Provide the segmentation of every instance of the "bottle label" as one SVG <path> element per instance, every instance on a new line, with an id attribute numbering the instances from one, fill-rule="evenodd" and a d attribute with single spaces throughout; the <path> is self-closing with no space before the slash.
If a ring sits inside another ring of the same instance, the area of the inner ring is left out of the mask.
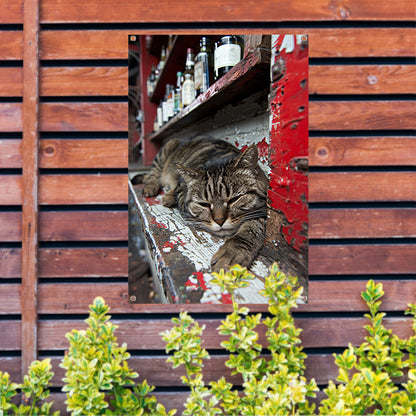
<path id="1" fill-rule="evenodd" d="M 202 61 L 200 61 L 196 63 L 194 67 L 194 74 L 195 90 L 199 90 L 202 89 L 203 85 L 204 77 L 204 62 Z"/>
<path id="2" fill-rule="evenodd" d="M 182 88 L 182 102 L 184 106 L 192 103 L 194 99 L 195 95 L 195 92 L 194 81 L 189 79 L 184 81 Z"/>
<path id="3" fill-rule="evenodd" d="M 218 75 L 218 69 L 228 66 L 234 66 L 240 61 L 240 57 L 241 53 L 240 46 L 236 44 L 226 44 L 218 47 L 215 51 L 215 56 L 214 61 L 215 59 L 215 71 Z"/>

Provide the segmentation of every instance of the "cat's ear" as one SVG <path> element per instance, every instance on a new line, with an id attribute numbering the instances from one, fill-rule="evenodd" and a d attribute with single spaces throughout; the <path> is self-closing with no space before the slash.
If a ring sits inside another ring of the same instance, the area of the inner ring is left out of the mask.
<path id="1" fill-rule="evenodd" d="M 258 153 L 257 148 L 255 144 L 253 144 L 248 147 L 242 153 L 236 161 L 234 165 L 235 168 L 248 168 L 250 169 L 256 167 L 258 162 Z"/>
<path id="2" fill-rule="evenodd" d="M 190 181 L 188 180 L 193 180 L 201 176 L 201 173 L 197 171 L 184 166 L 178 163 L 175 163 L 177 170 L 182 177 L 184 179 Z"/>

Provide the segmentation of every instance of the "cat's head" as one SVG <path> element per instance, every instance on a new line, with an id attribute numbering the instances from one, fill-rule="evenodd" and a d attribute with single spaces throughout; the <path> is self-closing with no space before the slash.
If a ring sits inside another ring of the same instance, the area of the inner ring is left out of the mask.
<path id="1" fill-rule="evenodd" d="M 218 166 L 207 169 L 190 169 L 185 166 L 176 164 L 178 171 L 183 180 L 182 192 L 179 196 L 179 206 L 187 215 L 189 221 L 198 227 L 220 236 L 226 236 L 234 234 L 245 220 L 266 216 L 266 202 L 267 180 L 257 165 L 258 155 L 256 145 L 251 145 L 240 156 L 223 166 Z"/>

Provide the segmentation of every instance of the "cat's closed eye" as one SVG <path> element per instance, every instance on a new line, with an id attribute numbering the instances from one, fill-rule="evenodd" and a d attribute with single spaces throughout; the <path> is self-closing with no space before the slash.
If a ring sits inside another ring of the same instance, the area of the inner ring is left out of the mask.
<path id="1" fill-rule="evenodd" d="M 212 204 L 208 202 L 198 202 L 199 205 L 206 208 L 211 208 Z"/>
<path id="2" fill-rule="evenodd" d="M 235 196 L 229 199 L 228 202 L 228 206 L 229 206 L 236 202 L 240 199 L 242 195 L 238 195 L 236 196 Z"/>

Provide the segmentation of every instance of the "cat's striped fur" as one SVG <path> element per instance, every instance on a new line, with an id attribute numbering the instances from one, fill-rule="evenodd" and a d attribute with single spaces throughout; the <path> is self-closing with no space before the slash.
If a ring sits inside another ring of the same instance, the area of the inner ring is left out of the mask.
<path id="1" fill-rule="evenodd" d="M 256 145 L 251 145 L 243 153 L 230 144 L 221 140 L 198 137 L 189 141 L 171 140 L 163 147 L 156 157 L 151 169 L 145 179 L 144 196 L 156 196 L 161 188 L 166 192 L 162 199 L 163 206 L 178 207 L 185 219 L 196 227 L 228 239 L 213 257 L 211 264 L 214 271 L 236 264 L 246 267 L 250 265 L 264 244 L 266 209 L 266 200 L 268 181 L 262 170 L 258 165 L 258 155 Z"/>

